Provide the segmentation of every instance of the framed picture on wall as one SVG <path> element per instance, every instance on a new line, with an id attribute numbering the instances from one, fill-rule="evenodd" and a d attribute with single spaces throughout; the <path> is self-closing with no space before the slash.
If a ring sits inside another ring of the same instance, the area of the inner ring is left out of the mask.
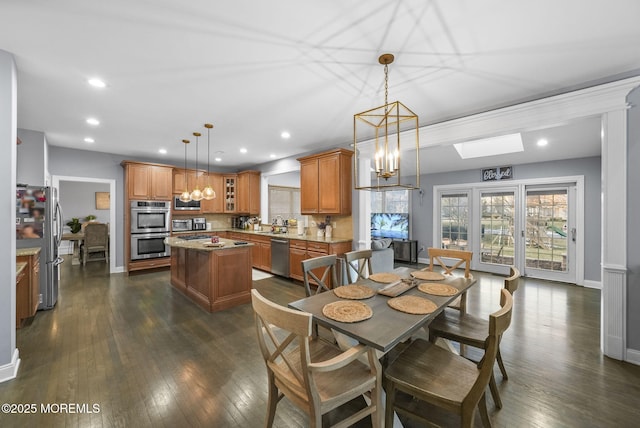
<path id="1" fill-rule="evenodd" d="M 96 209 L 101 210 L 108 210 L 110 207 L 110 193 L 108 192 L 95 192 L 95 199 Z"/>

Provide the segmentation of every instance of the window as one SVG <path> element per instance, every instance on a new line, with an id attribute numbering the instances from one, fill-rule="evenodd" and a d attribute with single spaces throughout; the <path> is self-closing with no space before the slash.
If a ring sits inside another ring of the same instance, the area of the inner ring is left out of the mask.
<path id="1" fill-rule="evenodd" d="M 468 196 L 465 192 L 458 194 L 442 194 L 440 204 L 441 216 L 440 214 L 442 248 L 449 248 L 466 250 L 468 245 L 469 213 Z"/>
<path id="2" fill-rule="evenodd" d="M 301 218 L 300 197 L 300 188 L 277 186 L 269 186 L 269 206 L 268 219 L 270 221 L 279 215 L 284 219 L 295 218 Z"/>
<path id="3" fill-rule="evenodd" d="M 395 191 L 375 192 L 371 192 L 371 213 L 409 213 L 409 190 L 393 190 Z"/>

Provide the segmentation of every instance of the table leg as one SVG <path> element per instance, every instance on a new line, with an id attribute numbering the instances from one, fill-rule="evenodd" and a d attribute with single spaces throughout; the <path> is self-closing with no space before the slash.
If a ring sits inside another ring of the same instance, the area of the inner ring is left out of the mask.
<path id="1" fill-rule="evenodd" d="M 74 246 L 71 263 L 73 265 L 80 265 L 80 250 L 79 252 L 80 245 L 80 241 L 72 241 L 72 242 Z"/>

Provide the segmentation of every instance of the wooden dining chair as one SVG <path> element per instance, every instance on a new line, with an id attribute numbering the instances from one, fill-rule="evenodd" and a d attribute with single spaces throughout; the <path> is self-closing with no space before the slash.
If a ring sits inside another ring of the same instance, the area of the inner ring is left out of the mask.
<path id="1" fill-rule="evenodd" d="M 103 253 L 103 257 L 98 258 L 94 258 L 91 260 L 105 260 L 108 264 L 109 260 L 109 251 L 108 244 L 109 238 L 108 225 L 103 223 L 96 223 L 92 222 L 84 225 L 84 239 L 80 249 L 80 254 L 82 258 L 83 265 L 86 265 L 89 255 L 95 253 Z"/>
<path id="2" fill-rule="evenodd" d="M 366 279 L 369 275 L 373 273 L 371 264 L 372 250 L 368 249 L 363 250 L 359 250 L 348 252 L 344 254 L 345 260 L 347 264 L 347 282 L 350 284 L 354 283 L 360 279 Z M 356 275 L 352 278 L 352 273 Z"/>
<path id="3" fill-rule="evenodd" d="M 428 270 L 433 272 L 437 265 L 442 269 L 445 276 L 454 276 L 454 271 L 459 268 L 464 268 L 464 278 L 472 278 L 470 271 L 470 266 L 473 254 L 471 251 L 467 251 L 448 249 L 441 249 L 431 247 L 427 249 L 430 262 Z M 466 313 L 467 295 L 466 290 L 448 306 L 451 308 L 456 309 L 462 313 Z"/>
<path id="4" fill-rule="evenodd" d="M 501 293 L 501 308 L 489 316 L 488 328 L 485 332 L 485 350 L 483 359 L 477 364 L 427 341 L 419 339 L 412 342 L 385 371 L 386 401 L 385 417 L 387 426 L 392 422 L 393 410 L 424 420 L 434 420 L 438 414 L 438 408 L 457 415 L 460 420 L 460 427 L 473 427 L 476 406 L 479 410 L 484 427 L 491 427 L 491 422 L 487 412 L 485 392 L 492 375 L 500 337 L 510 324 L 513 301 L 510 293 L 503 289 Z"/>
<path id="5" fill-rule="evenodd" d="M 301 261 L 306 296 L 308 297 L 313 294 L 311 289 L 312 281 L 315 283 L 316 287 L 315 294 L 330 290 L 332 286 L 338 285 L 336 271 L 336 267 L 337 255 L 333 254 L 334 255 L 321 256 Z M 317 275 L 319 271 L 321 275 Z"/>
<path id="6" fill-rule="evenodd" d="M 322 415 L 366 393 L 370 394 L 370 404 L 333 426 L 348 427 L 371 414 L 372 427 L 382 427 L 383 410 L 381 392 L 382 369 L 372 349 L 363 345 L 358 345 L 343 352 L 327 343 L 312 337 L 312 314 L 283 307 L 266 299 L 255 290 L 252 290 L 252 305 L 254 311 L 259 345 L 267 367 L 269 395 L 268 397 L 266 427 L 272 427 L 277 405 L 281 398 L 286 397 L 295 405 L 308 414 L 311 427 L 322 427 Z M 363 364 L 358 358 L 367 355 L 367 364 Z"/>
<path id="7" fill-rule="evenodd" d="M 428 327 L 430 341 L 435 342 L 439 338 L 446 339 L 460 343 L 461 346 L 466 345 L 477 348 L 484 349 L 486 345 L 485 341 L 488 322 L 483 318 L 469 314 L 457 314 L 452 311 L 444 311 L 441 315 L 435 318 Z M 518 287 L 518 283 L 520 276 L 519 270 L 514 267 L 510 267 L 510 276 L 504 280 L 504 289 L 512 295 Z M 489 384 L 494 402 L 498 408 L 502 408 L 502 403 L 493 372 Z M 498 347 L 496 359 L 504 380 L 508 379 L 507 373 L 502 358 L 500 350 L 500 343 L 502 336 L 501 334 L 498 339 Z"/>

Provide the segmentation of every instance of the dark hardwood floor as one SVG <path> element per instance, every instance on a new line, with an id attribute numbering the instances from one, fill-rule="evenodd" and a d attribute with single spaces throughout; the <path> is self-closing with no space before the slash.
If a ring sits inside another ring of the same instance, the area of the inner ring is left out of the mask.
<path id="1" fill-rule="evenodd" d="M 0 403 L 35 404 L 38 410 L 35 414 L 0 414 L 0 427 L 199 427 L 263 427 L 266 410 L 266 371 L 256 342 L 252 310 L 248 305 L 213 314 L 206 313 L 170 287 L 168 271 L 128 277 L 124 274 L 108 275 L 105 263 L 93 262 L 84 267 L 71 266 L 68 259 L 63 265 L 59 303 L 54 310 L 39 312 L 31 324 L 17 332 L 17 343 L 22 361 L 17 379 L 0 384 Z M 503 338 L 501 349 L 510 378 L 504 382 L 496 368 L 496 376 L 504 404 L 503 409 L 497 411 L 489 397 L 489 409 L 494 427 L 638 427 L 640 387 L 640 367 L 603 357 L 599 349 L 600 291 L 568 285 L 525 279 L 516 293 L 512 325 Z M 497 308 L 502 278 L 478 273 L 480 281 L 469 293 L 469 312 L 486 315 Z M 304 295 L 303 286 L 275 277 L 254 282 L 254 286 L 270 299 L 285 304 Z M 307 426 L 306 416 L 285 399 L 279 403 L 275 424 L 279 427 Z M 98 404 L 99 413 L 41 413 L 41 404 Z M 411 421 L 404 421 L 406 427 L 420 426 Z"/>

